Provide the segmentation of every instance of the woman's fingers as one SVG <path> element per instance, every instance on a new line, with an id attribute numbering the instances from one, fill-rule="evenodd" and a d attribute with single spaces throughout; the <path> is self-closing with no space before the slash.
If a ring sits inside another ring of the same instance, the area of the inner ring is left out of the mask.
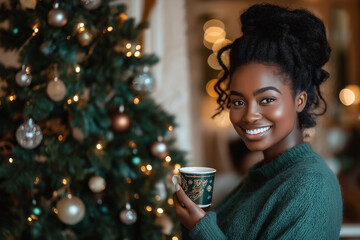
<path id="1" fill-rule="evenodd" d="M 197 206 L 185 193 L 181 187 L 175 189 L 178 190 L 175 193 L 177 197 L 180 204 L 189 210 L 193 209 L 192 208 Z"/>

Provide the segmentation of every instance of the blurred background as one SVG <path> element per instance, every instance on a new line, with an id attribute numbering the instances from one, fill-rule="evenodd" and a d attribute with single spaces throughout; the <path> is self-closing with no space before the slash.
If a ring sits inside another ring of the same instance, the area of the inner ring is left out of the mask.
<path id="1" fill-rule="evenodd" d="M 153 67 L 152 71 L 156 80 L 156 88 L 152 95 L 168 111 L 176 116 L 178 126 L 177 130 L 178 146 L 187 152 L 188 165 L 213 167 L 217 170 L 214 200 L 215 204 L 245 176 L 248 168 L 262 158 L 261 153 L 248 153 L 231 125 L 226 111 L 214 119 L 211 118 L 217 108 L 216 97 L 213 86 L 221 71 L 215 57 L 216 52 L 223 46 L 230 43 L 241 35 L 239 15 L 253 3 L 272 3 L 293 8 L 306 8 L 324 21 L 332 51 L 331 59 L 325 68 L 331 75 L 330 79 L 321 87 L 328 104 L 328 112 L 318 119 L 317 127 L 305 131 L 305 138 L 326 161 L 338 177 L 342 187 L 344 206 L 344 223 L 354 224 L 360 222 L 360 61 L 360 0 L 294 0 L 290 1 L 218 0 L 119 0 L 128 6 L 128 14 L 140 20 L 146 14 L 151 26 L 144 35 L 144 52 L 155 52 L 160 58 L 160 63 Z M 0 50 L 0 61 L 10 66 L 20 66 L 15 53 Z"/>

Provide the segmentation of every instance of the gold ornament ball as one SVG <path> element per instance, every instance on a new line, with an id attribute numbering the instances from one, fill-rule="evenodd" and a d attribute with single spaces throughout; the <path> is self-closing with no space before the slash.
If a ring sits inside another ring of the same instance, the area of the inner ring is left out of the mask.
<path id="1" fill-rule="evenodd" d="M 150 150 L 153 155 L 160 158 L 165 158 L 168 154 L 168 147 L 166 143 L 162 141 L 155 141 L 151 146 Z"/>
<path id="2" fill-rule="evenodd" d="M 77 38 L 80 44 L 80 45 L 85 46 L 87 46 L 92 42 L 93 38 L 93 33 L 88 29 L 84 29 L 86 30 L 81 31 L 77 34 Z"/>
<path id="3" fill-rule="evenodd" d="M 66 95 L 66 87 L 64 83 L 59 79 L 55 78 L 54 81 L 49 82 L 47 86 L 47 94 L 51 100 L 55 101 L 56 102 L 60 101 L 64 99 Z"/>
<path id="4" fill-rule="evenodd" d="M 85 139 L 85 136 L 82 130 L 80 130 L 82 129 L 78 127 L 74 127 L 73 129 L 72 127 L 72 134 L 75 139 L 81 142 L 82 141 Z"/>
<path id="5" fill-rule="evenodd" d="M 105 179 L 100 176 L 94 176 L 90 178 L 88 184 L 89 187 L 92 192 L 97 193 L 104 191 L 106 187 L 106 184 Z"/>
<path id="6" fill-rule="evenodd" d="M 60 220 L 64 223 L 69 225 L 73 225 L 76 224 L 82 220 L 85 214 L 85 206 L 83 202 L 80 198 L 74 196 L 68 195 L 67 197 L 60 199 L 57 203 L 56 208 L 58 209 L 58 213 L 57 215 Z"/>
<path id="7" fill-rule="evenodd" d="M 130 128 L 131 124 L 131 119 L 129 115 L 125 113 L 116 113 L 112 118 L 112 127 L 113 131 L 118 132 L 124 132 L 128 130 Z"/>

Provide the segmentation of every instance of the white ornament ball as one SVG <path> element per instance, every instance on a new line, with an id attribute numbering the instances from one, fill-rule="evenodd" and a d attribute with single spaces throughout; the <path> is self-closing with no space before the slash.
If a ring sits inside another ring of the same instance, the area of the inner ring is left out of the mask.
<path id="1" fill-rule="evenodd" d="M 36 125 L 30 117 L 27 122 L 23 124 L 20 125 L 16 131 L 16 138 L 19 144 L 24 148 L 29 149 L 33 149 L 37 147 L 41 142 L 43 137 L 41 129 L 37 124 Z"/>
<path id="2" fill-rule="evenodd" d="M 165 158 L 168 154 L 168 147 L 166 143 L 161 140 L 157 140 L 151 145 L 151 149 L 150 149 L 152 154 L 157 157 L 161 158 Z"/>
<path id="3" fill-rule="evenodd" d="M 58 213 L 57 215 L 60 220 L 64 223 L 69 225 L 73 225 L 76 224 L 82 220 L 85 214 L 85 206 L 83 202 L 80 198 L 73 196 L 69 194 L 67 197 L 60 199 L 57 203 L 56 208 L 58 209 Z"/>
<path id="4" fill-rule="evenodd" d="M 30 85 L 32 80 L 32 76 L 28 67 L 25 67 L 25 65 L 23 65 L 21 70 L 16 73 L 15 79 L 17 84 L 22 87 L 26 87 Z"/>
<path id="5" fill-rule="evenodd" d="M 135 77 L 132 82 L 132 88 L 137 91 L 141 93 L 147 93 L 151 92 L 154 88 L 154 78 L 150 72 L 149 67 L 147 66 L 145 66 Z"/>
<path id="6" fill-rule="evenodd" d="M 94 176 L 90 178 L 88 184 L 89 187 L 92 192 L 97 193 L 104 191 L 106 187 L 106 183 L 104 178 L 100 176 Z"/>
<path id="7" fill-rule="evenodd" d="M 137 219 L 137 213 L 131 207 L 130 203 L 126 203 L 125 209 L 120 212 L 120 219 L 123 223 L 127 225 L 131 225 L 135 223 Z"/>
<path id="8" fill-rule="evenodd" d="M 48 83 L 46 91 L 47 91 L 47 95 L 48 95 L 50 99 L 56 102 L 60 101 L 64 99 L 66 95 L 66 87 L 62 80 L 57 77 L 55 77 L 54 80 Z"/>
<path id="9" fill-rule="evenodd" d="M 97 8 L 101 5 L 102 1 L 103 0 L 82 0 L 80 1 L 83 6 L 87 9 L 89 10 L 93 10 Z"/>
<path id="10" fill-rule="evenodd" d="M 58 27 L 62 27 L 66 25 L 68 21 L 68 19 L 67 15 L 65 11 L 59 8 L 59 3 L 55 3 L 54 6 L 54 8 L 49 11 L 48 16 L 48 22 L 51 26 Z"/>

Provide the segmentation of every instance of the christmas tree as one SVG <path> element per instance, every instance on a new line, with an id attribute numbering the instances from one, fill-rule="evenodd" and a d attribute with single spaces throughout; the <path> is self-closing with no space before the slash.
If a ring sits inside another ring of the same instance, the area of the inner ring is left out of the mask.
<path id="1" fill-rule="evenodd" d="M 5 27 L 0 29 L 0 46 L 8 51 L 16 49 L 19 53 L 19 68 L 0 65 L 0 239 L 178 239 L 180 224 L 176 221 L 171 195 L 174 190 L 169 178 L 185 163 L 183 151 L 177 150 L 173 130 L 175 126 L 175 118 L 164 111 L 150 96 L 155 81 L 149 68 L 159 60 L 154 54 L 144 54 L 139 39 L 147 23 L 137 23 L 125 13 L 126 8 L 117 1 L 101 0 L 68 0 L 64 1 L 42 0 L 13 0 L 0 6 L 0 21 Z"/>

